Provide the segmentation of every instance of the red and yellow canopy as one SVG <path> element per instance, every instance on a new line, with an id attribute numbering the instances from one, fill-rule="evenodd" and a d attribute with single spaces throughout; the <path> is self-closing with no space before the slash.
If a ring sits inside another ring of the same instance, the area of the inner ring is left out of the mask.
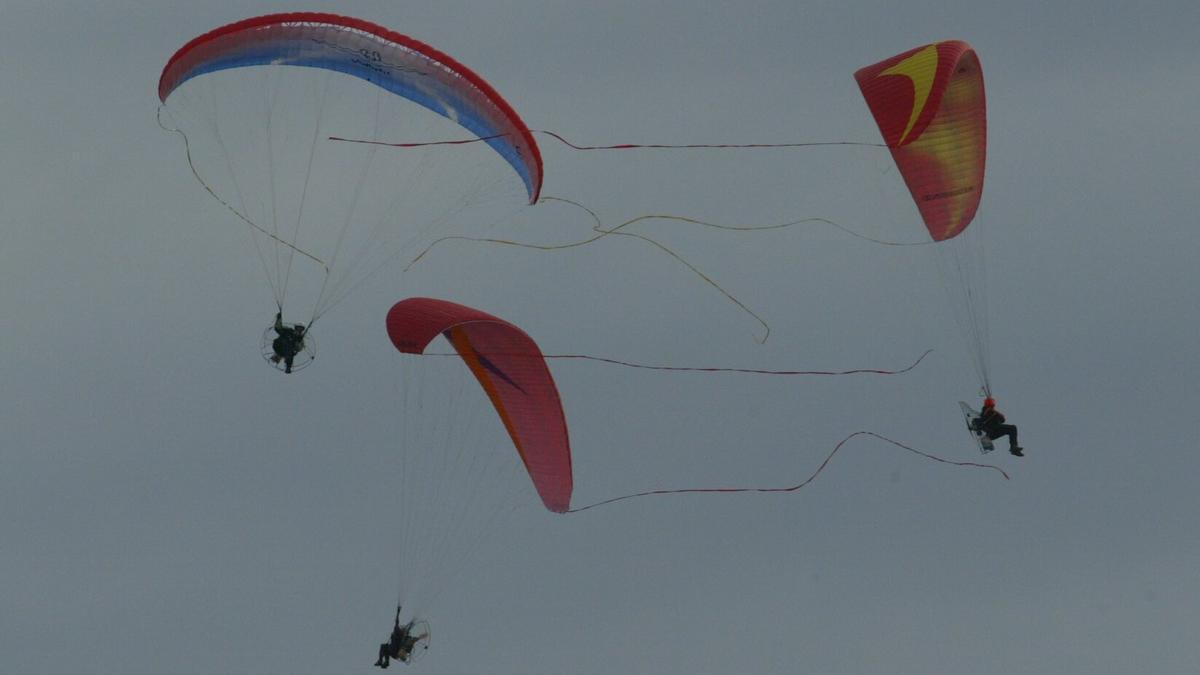
<path id="1" fill-rule="evenodd" d="M 982 195 L 986 149 L 986 117 L 984 85 L 979 61 L 972 48 L 963 41 L 946 41 L 919 47 L 858 70 L 855 78 L 934 241 L 941 241 L 954 237 L 963 231 L 973 219 Z"/>

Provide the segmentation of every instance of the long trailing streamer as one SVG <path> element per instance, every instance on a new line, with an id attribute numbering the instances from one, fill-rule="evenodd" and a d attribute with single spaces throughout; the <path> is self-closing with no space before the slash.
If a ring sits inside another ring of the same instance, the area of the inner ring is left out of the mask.
<path id="1" fill-rule="evenodd" d="M 826 225 L 858 239 L 885 246 L 898 247 L 927 246 L 935 242 L 930 241 L 914 242 L 902 242 L 879 239 L 862 234 L 832 220 L 821 217 L 809 217 L 780 223 L 763 225 L 732 225 L 709 222 L 685 216 L 666 214 L 645 214 L 628 220 L 611 229 L 611 233 L 637 223 L 652 220 L 661 220 L 678 222 L 726 231 L 764 231 L 785 229 L 807 224 L 821 224 Z M 567 201 L 547 196 L 544 200 Z"/>
<path id="2" fill-rule="evenodd" d="M 927 350 L 911 364 L 901 369 L 893 370 L 863 368 L 840 370 L 779 370 L 729 367 L 699 367 L 656 365 L 639 363 L 598 356 L 578 354 L 544 354 L 539 357 L 543 359 L 584 360 L 638 369 L 673 372 L 722 373 L 749 374 L 783 376 L 835 376 L 867 374 L 882 375 L 896 375 L 906 373 L 916 368 L 933 350 Z M 460 357 L 458 353 L 442 352 L 425 352 L 423 356 L 448 357 Z"/>
<path id="3" fill-rule="evenodd" d="M 642 149 L 778 149 L 841 146 L 886 148 L 886 144 L 869 142 L 845 141 L 796 142 L 776 143 L 703 143 L 681 144 L 643 143 L 624 143 L 601 145 L 586 145 L 573 142 L 558 133 L 547 130 L 530 130 L 530 133 L 544 135 L 553 138 L 571 149 L 583 151 L 596 151 Z M 506 137 L 511 134 L 495 134 L 488 136 L 466 139 L 408 142 L 390 142 L 330 136 L 328 140 L 402 148 L 412 148 L 451 145 L 463 145 L 494 140 Z"/>
<path id="4" fill-rule="evenodd" d="M 566 513 L 578 513 L 591 509 L 631 499 L 659 495 L 730 493 L 793 493 L 812 483 L 823 471 L 847 442 L 859 436 L 869 436 L 930 460 L 956 466 L 989 469 L 999 472 L 1007 481 L 1011 477 L 998 466 L 973 462 L 948 460 L 909 446 L 871 431 L 862 430 L 854 432 L 839 442 L 814 472 L 798 484 L 786 487 L 725 487 L 703 488 L 664 489 L 646 491 L 612 498 L 570 509 Z"/>
<path id="5" fill-rule="evenodd" d="M 639 369 L 674 372 L 731 373 L 788 376 L 806 375 L 811 376 L 836 376 L 861 374 L 894 375 L 906 373 L 916 368 L 933 350 L 926 351 L 911 364 L 898 370 L 862 368 L 842 370 L 781 370 L 723 367 L 687 367 L 643 364 L 596 356 L 568 354 L 556 355 L 543 355 L 547 359 L 560 359 L 587 360 Z"/>

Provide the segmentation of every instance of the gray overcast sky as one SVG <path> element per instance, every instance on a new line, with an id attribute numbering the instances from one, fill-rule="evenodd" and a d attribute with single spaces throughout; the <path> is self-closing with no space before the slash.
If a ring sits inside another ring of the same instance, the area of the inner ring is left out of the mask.
<path id="1" fill-rule="evenodd" d="M 639 230 L 673 246 L 771 322 L 771 340 L 756 344 L 757 325 L 654 248 L 619 239 L 560 254 L 449 244 L 407 275 L 389 266 L 322 320 L 318 361 L 289 378 L 262 365 L 256 340 L 275 309 L 244 229 L 191 178 L 178 139 L 155 125 L 157 75 L 168 57 L 190 37 L 242 17 L 298 9 L 331 11 L 371 20 L 434 45 L 481 73 L 531 125 L 586 142 L 877 140 L 851 73 L 859 67 L 935 39 L 966 39 L 980 53 L 989 99 L 988 183 L 977 223 L 988 228 L 992 361 L 1000 404 L 1021 429 L 1028 457 L 992 456 L 1012 477 L 936 464 L 874 441 L 852 441 L 813 485 L 789 496 L 703 496 L 640 500 L 568 517 L 520 506 L 431 617 L 436 643 L 416 668 L 427 673 L 1190 673 L 1200 661 L 1200 546 L 1194 433 L 1198 278 L 1196 110 L 1200 109 L 1197 3 L 985 2 L 464 2 L 173 2 L 0 0 L 0 251 L 4 402 L 0 430 L 0 668 L 5 673 L 365 673 L 389 625 L 399 554 L 390 530 L 396 508 L 397 358 L 383 331 L 384 312 L 398 298 L 426 294 L 470 304 L 520 324 L 546 349 L 656 362 L 787 368 L 901 367 L 930 347 L 929 360 L 904 377 L 827 380 L 665 375 L 573 362 L 553 363 L 572 431 L 577 504 L 659 486 L 785 485 L 809 475 L 841 437 L 865 428 L 955 460 L 978 460 L 955 409 L 977 387 L 924 249 L 882 249 L 819 227 L 736 235 L 654 222 Z M 832 218 L 875 236 L 917 236 L 921 227 L 883 150 L 578 154 L 545 140 L 546 194 L 585 202 L 611 223 L 654 211 L 727 222 L 770 223 L 811 215 Z M 543 204 L 500 234 L 537 240 L 575 240 L 588 226 Z"/>

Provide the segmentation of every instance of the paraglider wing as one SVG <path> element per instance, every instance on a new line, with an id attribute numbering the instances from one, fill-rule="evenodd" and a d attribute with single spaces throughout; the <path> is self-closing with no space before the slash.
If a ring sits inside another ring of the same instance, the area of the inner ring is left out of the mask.
<path id="1" fill-rule="evenodd" d="M 855 78 L 934 241 L 950 239 L 963 231 L 973 219 L 982 195 L 986 148 L 986 119 L 984 85 L 979 61 L 971 47 L 963 41 L 945 41 L 914 49 L 856 71 Z"/>
<path id="2" fill-rule="evenodd" d="M 484 140 L 511 165 L 525 183 L 530 203 L 536 202 L 542 185 L 542 159 L 531 133 L 513 109 L 486 81 L 451 57 L 423 43 L 370 22 L 332 14 L 301 12 L 255 17 L 215 29 L 188 42 L 173 55 L 161 73 L 158 89 L 159 99 L 165 103 L 174 90 L 188 80 L 207 73 L 252 66 L 289 65 L 337 71 L 358 77 L 452 120 Z"/>
<path id="3" fill-rule="evenodd" d="M 516 326 L 481 311 L 446 301 L 428 298 L 410 298 L 397 303 L 388 313 L 386 322 L 389 338 L 400 352 L 422 355 L 430 342 L 440 334 L 450 342 L 484 389 L 510 436 L 542 501 L 550 511 L 561 513 L 568 510 L 573 486 L 569 439 L 561 403 L 555 384 L 541 351 L 533 340 Z"/>

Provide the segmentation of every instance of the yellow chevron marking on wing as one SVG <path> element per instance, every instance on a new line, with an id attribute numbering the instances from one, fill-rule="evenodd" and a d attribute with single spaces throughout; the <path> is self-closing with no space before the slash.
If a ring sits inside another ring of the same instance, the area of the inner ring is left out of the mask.
<path id="1" fill-rule="evenodd" d="M 937 70 L 938 59 L 937 44 L 932 44 L 918 51 L 880 73 L 880 75 L 901 75 L 909 78 L 913 84 L 914 90 L 914 100 L 908 123 L 896 146 L 904 145 L 924 109 L 930 95 Z"/>

